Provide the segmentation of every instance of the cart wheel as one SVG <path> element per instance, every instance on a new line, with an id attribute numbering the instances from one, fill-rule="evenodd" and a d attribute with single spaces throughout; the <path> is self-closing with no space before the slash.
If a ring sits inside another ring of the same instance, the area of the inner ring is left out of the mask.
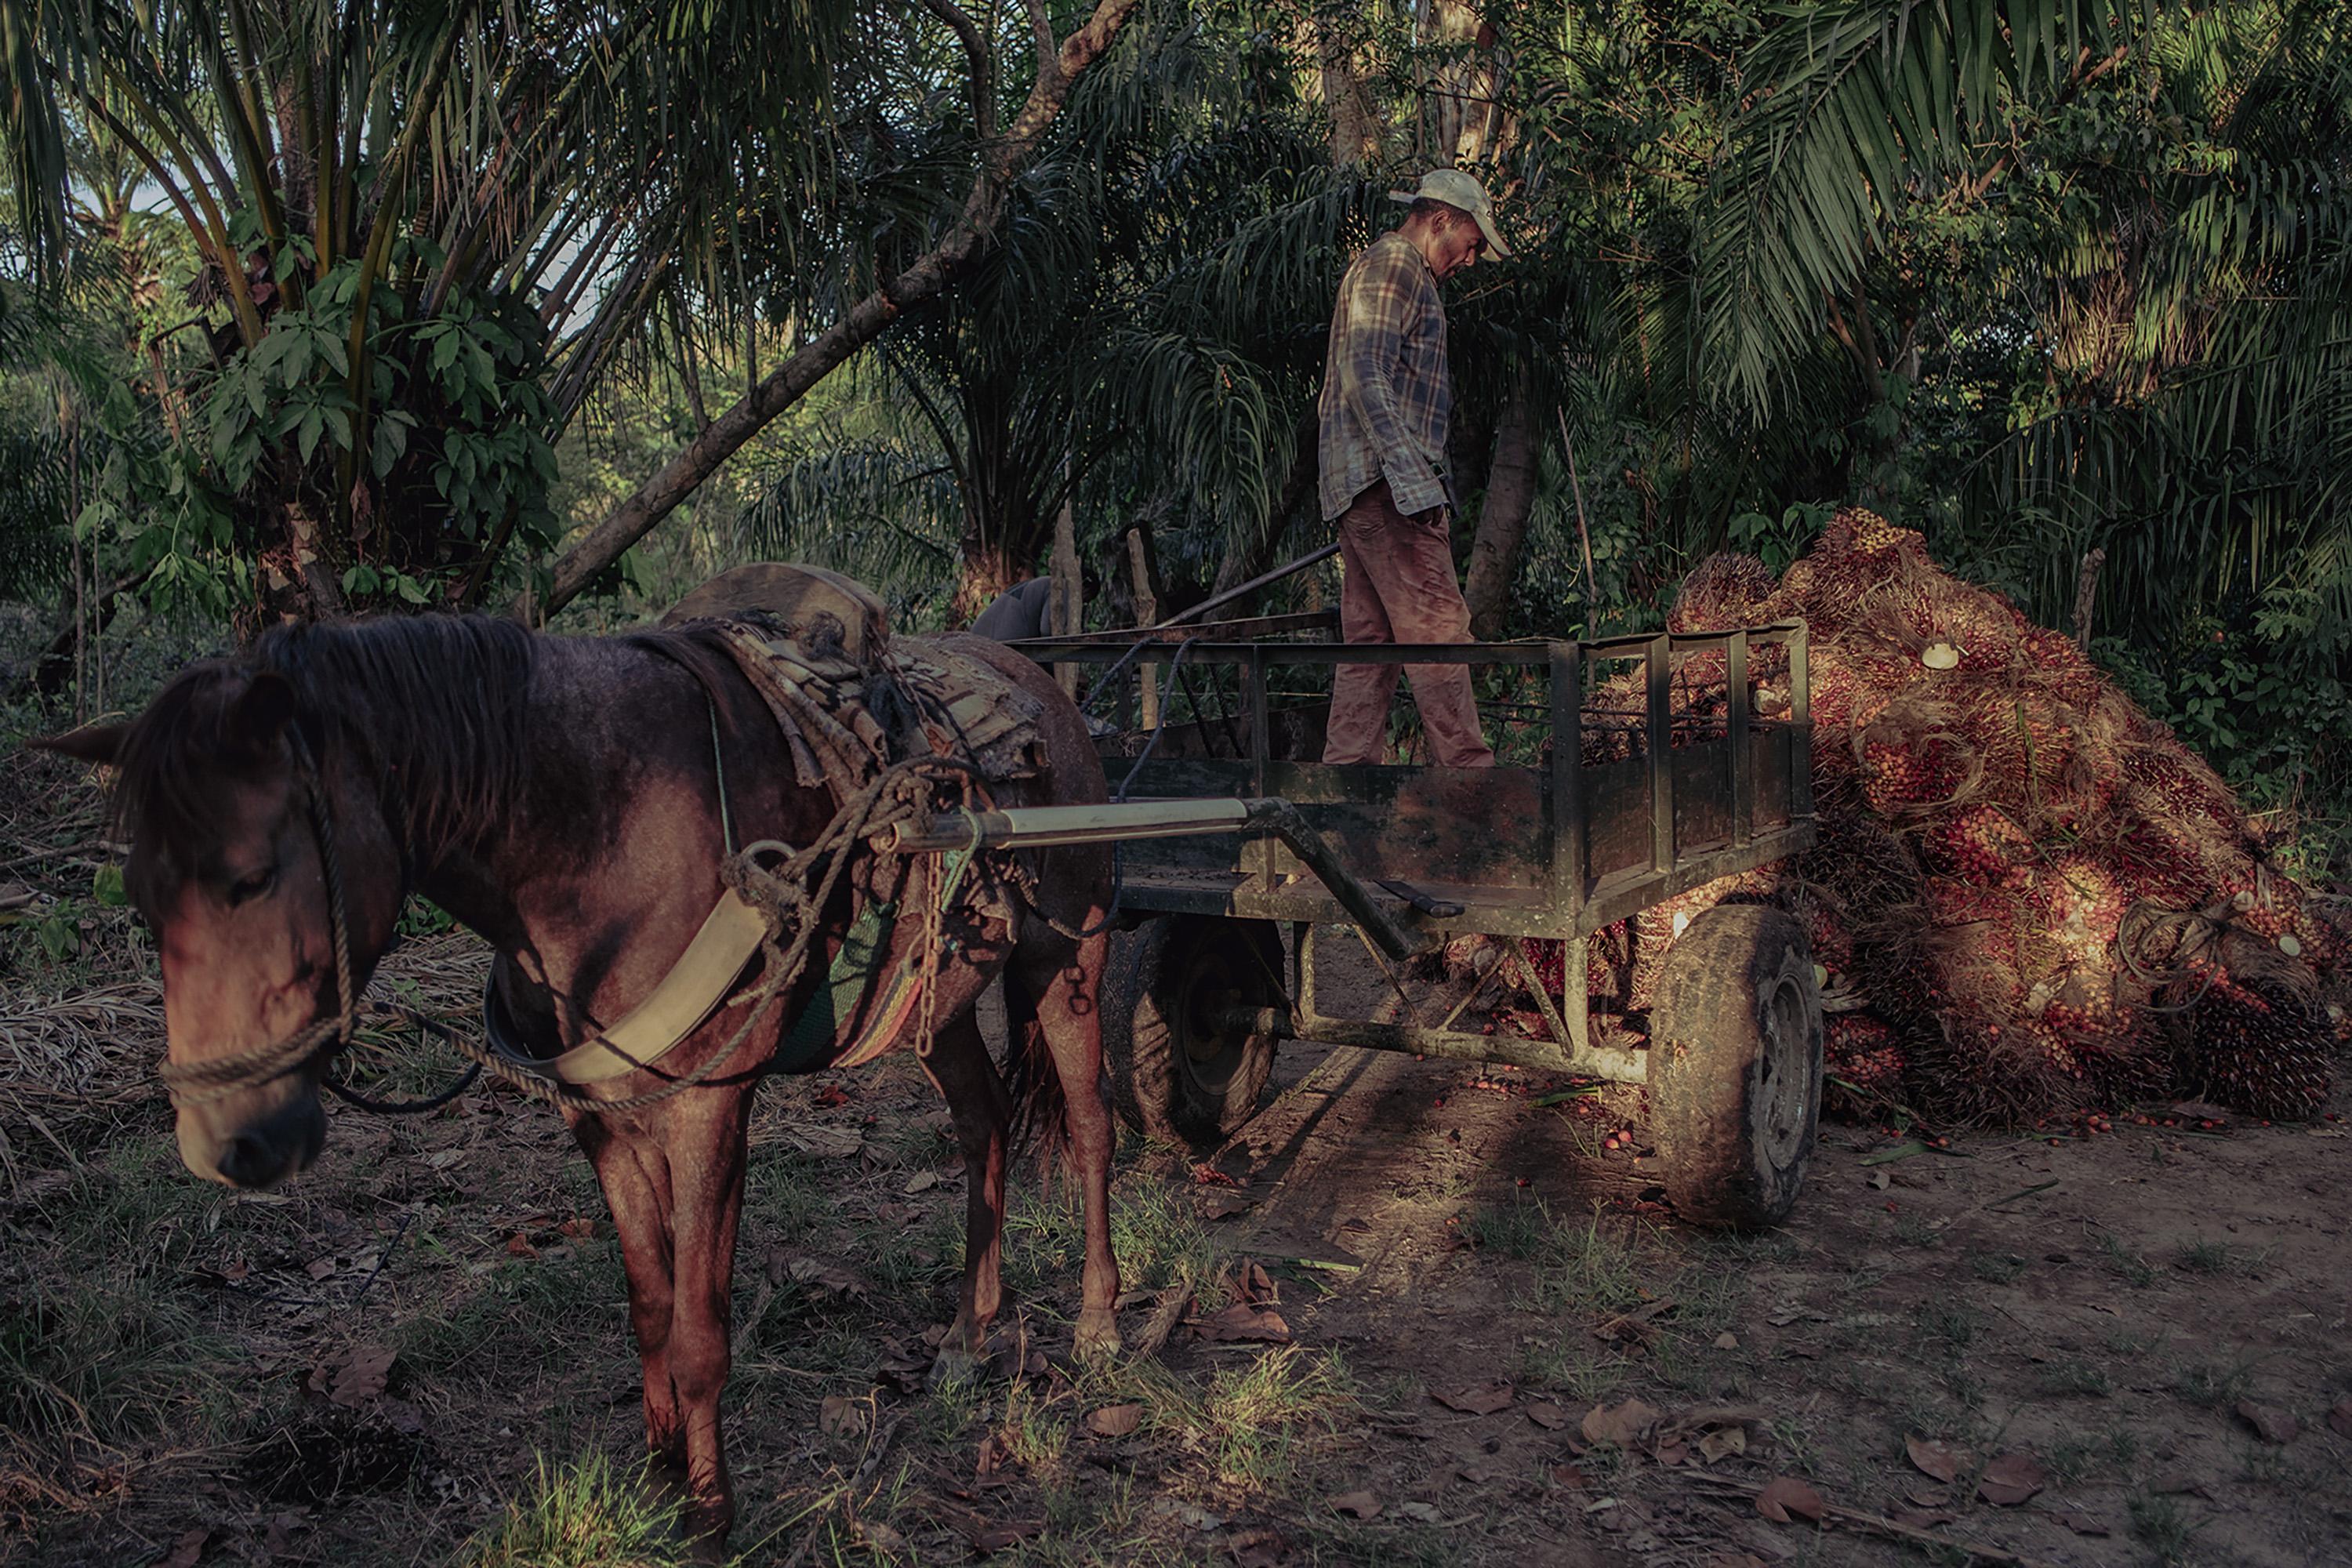
<path id="1" fill-rule="evenodd" d="M 1132 931 L 1114 932 L 1101 987 L 1102 1038 L 1115 1102 L 1125 1120 L 1150 1137 L 1177 1144 L 1218 1142 L 1254 1116 L 1273 1064 L 1276 1037 L 1236 1029 L 1232 1015 L 1244 1010 L 1287 1007 L 1281 944 L 1273 923 L 1262 921 L 1178 915 L 1150 920 Z"/>
<path id="2" fill-rule="evenodd" d="M 1814 972 L 1801 924 L 1783 911 L 1760 905 L 1717 906 L 1696 916 L 1669 951 L 1654 996 L 1649 1085 L 1653 1126 L 1670 1197 L 1685 1220 L 1739 1229 L 1777 1225 L 1792 1208 L 1816 1136 L 1823 1072 L 1823 1023 Z"/>

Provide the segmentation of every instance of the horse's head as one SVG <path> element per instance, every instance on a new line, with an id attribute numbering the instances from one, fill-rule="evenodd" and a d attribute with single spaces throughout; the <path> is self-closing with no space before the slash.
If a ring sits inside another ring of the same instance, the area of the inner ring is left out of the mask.
<path id="1" fill-rule="evenodd" d="M 219 1083 L 191 1082 L 188 1073 L 287 1041 L 340 1013 L 331 901 L 320 815 L 330 824 L 356 992 L 389 941 L 400 898 L 399 856 L 376 791 L 361 784 L 336 753 L 311 763 L 323 740 L 285 678 L 213 660 L 183 672 L 136 721 L 82 730 L 42 742 L 52 750 L 119 768 L 116 816 L 131 839 L 125 884 L 153 934 L 160 955 L 179 1145 L 194 1173 L 242 1187 L 263 1187 L 303 1169 L 321 1150 L 326 1124 L 318 1096 L 323 1053 Z"/>

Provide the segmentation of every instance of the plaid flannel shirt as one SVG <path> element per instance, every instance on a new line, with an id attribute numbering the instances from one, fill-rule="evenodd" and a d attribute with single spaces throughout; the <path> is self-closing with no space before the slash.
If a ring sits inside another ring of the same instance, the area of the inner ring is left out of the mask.
<path id="1" fill-rule="evenodd" d="M 1446 321 L 1436 281 L 1420 250 L 1393 230 L 1372 244 L 1351 264 L 1340 286 L 1328 339 L 1326 374 L 1319 403 L 1319 502 L 1324 519 L 1335 519 L 1376 481 L 1386 477 L 1398 511 L 1410 515 L 1452 502 L 1443 474 L 1451 403 Z"/>

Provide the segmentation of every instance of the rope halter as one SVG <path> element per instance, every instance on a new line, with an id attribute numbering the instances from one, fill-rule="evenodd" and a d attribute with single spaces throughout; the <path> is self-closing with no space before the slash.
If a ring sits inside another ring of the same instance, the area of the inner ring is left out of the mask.
<path id="1" fill-rule="evenodd" d="M 358 1000 L 353 984 L 347 918 L 332 822 L 314 757 L 298 724 L 287 729 L 296 780 L 304 794 L 327 895 L 336 980 L 338 1010 L 279 1041 L 225 1056 L 189 1063 L 163 1062 L 159 1074 L 175 1103 L 184 1106 L 214 1102 L 330 1061 L 350 1047 L 357 1019 Z"/>

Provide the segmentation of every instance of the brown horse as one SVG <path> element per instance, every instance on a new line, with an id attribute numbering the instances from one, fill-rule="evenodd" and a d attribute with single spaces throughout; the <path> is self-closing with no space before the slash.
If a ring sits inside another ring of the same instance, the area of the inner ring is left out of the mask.
<path id="1" fill-rule="evenodd" d="M 835 812 L 825 789 L 801 787 L 772 714 L 707 626 L 602 639 L 551 637 L 489 618 L 426 617 L 270 631 L 239 659 L 192 666 L 129 725 L 76 731 L 47 744 L 121 769 L 116 805 L 132 843 L 126 881 L 161 950 L 171 1076 L 331 1026 L 341 1010 L 333 907 L 340 902 L 355 992 L 362 988 L 412 889 L 446 908 L 496 948 L 498 989 L 508 1014 L 541 1056 L 575 1047 L 637 1005 L 667 973 L 719 897 L 727 837 L 808 845 Z M 752 1096 L 785 1024 L 807 1006 L 855 912 L 845 879 L 800 980 L 709 1081 L 628 1114 L 564 1111 L 605 1193 L 621 1242 L 643 1372 L 646 1433 L 658 1479 L 684 1493 L 690 1531 L 720 1540 L 734 1516 L 718 1405 L 730 1364 L 730 1297 Z M 999 1250 L 1013 1095 L 992 1065 L 971 1015 L 973 998 L 1001 971 L 1014 1024 L 1011 1076 L 1035 1111 L 1061 1110 L 1084 1200 L 1087 1245 L 1076 1349 L 1095 1355 L 1118 1347 L 1106 1192 L 1112 1136 L 1101 1089 L 1096 995 L 1105 942 L 1086 936 L 1109 900 L 1108 851 L 1083 846 L 1022 857 L 1034 890 L 1011 922 L 950 919 L 925 1068 L 950 1108 L 970 1174 L 966 1268 L 950 1346 L 977 1353 L 1000 1300 Z M 300 1171 L 322 1148 L 324 1051 L 301 1058 L 271 1080 L 195 1096 L 177 1088 L 179 1147 L 194 1173 L 247 1188 Z M 1101 801 L 1104 777 L 1078 714 L 1043 670 L 982 638 L 942 639 L 962 658 L 984 662 L 1045 706 L 1034 775 L 996 786 L 1001 805 Z M 738 991 L 665 1058 L 597 1090 L 628 1096 L 689 1072 L 737 1033 L 751 1004 Z M 921 921 L 899 920 L 890 963 L 922 939 Z"/>

